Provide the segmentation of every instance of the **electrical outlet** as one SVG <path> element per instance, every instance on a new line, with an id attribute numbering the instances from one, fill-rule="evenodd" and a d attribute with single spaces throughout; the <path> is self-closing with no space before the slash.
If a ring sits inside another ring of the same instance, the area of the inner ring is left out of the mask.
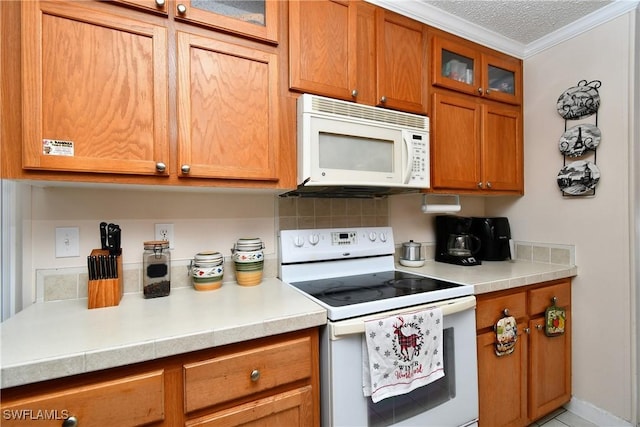
<path id="1" fill-rule="evenodd" d="M 55 250 L 56 258 L 75 257 L 79 257 L 79 227 L 56 227 L 55 232 Z"/>
<path id="2" fill-rule="evenodd" d="M 155 240 L 168 241 L 169 243 L 170 249 L 175 249 L 174 228 L 173 224 L 164 224 L 155 224 Z"/>

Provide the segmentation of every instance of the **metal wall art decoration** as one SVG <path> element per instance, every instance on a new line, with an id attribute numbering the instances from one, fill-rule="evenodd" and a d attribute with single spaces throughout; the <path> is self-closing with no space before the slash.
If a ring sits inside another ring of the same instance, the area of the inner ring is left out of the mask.
<path id="1" fill-rule="evenodd" d="M 602 83 L 598 80 L 591 81 L 581 80 L 577 85 L 566 90 L 559 97 L 557 103 L 557 110 L 560 116 L 565 119 L 565 129 L 560 138 L 558 145 L 563 158 L 563 166 L 557 175 L 557 182 L 563 196 L 594 196 L 596 187 L 600 178 L 600 171 L 596 165 L 596 156 L 602 133 L 598 127 L 598 111 L 600 104 L 600 96 L 598 91 Z M 595 116 L 595 123 L 582 122 L 568 128 L 569 121 L 591 118 L 591 116 Z M 573 160 L 567 165 L 567 158 Z"/>

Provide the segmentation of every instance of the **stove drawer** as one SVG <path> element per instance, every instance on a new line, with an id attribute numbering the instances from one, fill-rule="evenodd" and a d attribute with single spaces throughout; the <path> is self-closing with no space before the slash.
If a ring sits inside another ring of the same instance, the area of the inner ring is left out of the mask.
<path id="1" fill-rule="evenodd" d="M 477 299 L 476 318 L 476 328 L 479 330 L 493 326 L 500 319 L 505 316 L 504 309 L 508 310 L 508 314 L 518 319 L 525 317 L 526 313 L 526 294 L 523 290 L 523 292 L 485 299 L 479 295 Z"/>
<path id="2" fill-rule="evenodd" d="M 223 355 L 210 359 L 184 365 L 185 397 L 185 412 L 190 412 L 237 399 L 297 381 L 312 377 L 312 343 L 310 337 L 301 337 Z"/>

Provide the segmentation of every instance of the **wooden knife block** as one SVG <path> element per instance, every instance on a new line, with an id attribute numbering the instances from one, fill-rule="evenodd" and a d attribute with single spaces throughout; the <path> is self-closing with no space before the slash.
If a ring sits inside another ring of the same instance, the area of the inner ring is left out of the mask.
<path id="1" fill-rule="evenodd" d="M 116 257 L 118 277 L 113 279 L 88 280 L 88 307 L 89 309 L 113 306 L 118 306 L 124 291 L 123 280 L 122 255 Z M 93 249 L 90 256 L 109 255 L 109 251 L 100 249 Z"/>

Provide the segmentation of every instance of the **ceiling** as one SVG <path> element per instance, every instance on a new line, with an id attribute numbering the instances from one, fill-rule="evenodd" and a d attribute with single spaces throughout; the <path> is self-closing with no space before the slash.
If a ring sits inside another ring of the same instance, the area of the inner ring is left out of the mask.
<path id="1" fill-rule="evenodd" d="M 570 37 L 637 7 L 639 0 L 368 0 L 427 23 L 434 26 L 515 56 L 523 58 L 563 39 Z"/>

